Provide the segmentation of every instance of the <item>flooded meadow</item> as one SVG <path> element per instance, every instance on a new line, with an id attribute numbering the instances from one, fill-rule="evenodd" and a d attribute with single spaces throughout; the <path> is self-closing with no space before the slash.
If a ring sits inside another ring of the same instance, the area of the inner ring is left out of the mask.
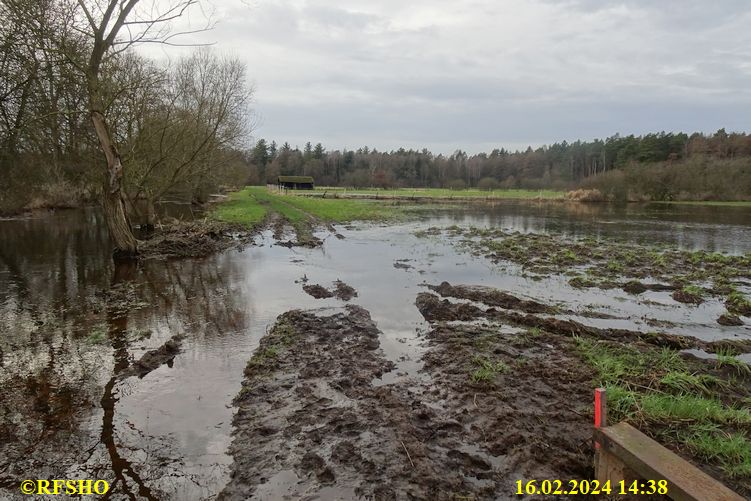
<path id="1" fill-rule="evenodd" d="M 515 480 L 591 477 L 591 390 L 597 382 L 632 391 L 624 401 L 652 402 L 622 381 L 626 376 L 664 395 L 674 395 L 665 379 L 676 374 L 700 376 L 727 413 L 717 431 L 746 436 L 751 380 L 743 368 L 751 358 L 751 313 L 744 302 L 751 297 L 751 208 L 655 204 L 624 206 L 502 201 L 495 203 L 422 208 L 414 218 L 386 223 L 351 223 L 315 231 L 316 247 L 277 245 L 289 237 L 281 228 L 262 230 L 247 244 L 202 258 L 156 259 L 113 265 L 106 227 L 99 211 L 90 207 L 0 222 L 0 498 L 24 499 L 17 486 L 26 478 L 89 478 L 109 481 L 108 499 L 465 499 L 514 499 Z M 748 496 L 751 473 L 719 460 L 710 462 L 689 435 L 675 435 L 673 448 Z M 627 371 L 614 375 L 603 370 L 603 353 L 617 349 L 637 366 L 657 367 L 653 381 Z M 661 438 L 667 424 L 647 412 L 635 414 L 624 407 L 622 415 Z"/>

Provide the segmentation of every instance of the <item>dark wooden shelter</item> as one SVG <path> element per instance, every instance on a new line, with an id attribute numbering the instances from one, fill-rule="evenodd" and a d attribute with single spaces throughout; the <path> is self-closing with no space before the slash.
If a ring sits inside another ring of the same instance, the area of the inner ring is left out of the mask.
<path id="1" fill-rule="evenodd" d="M 309 176 L 278 176 L 278 184 L 280 188 L 290 189 L 297 190 L 314 190 L 314 181 L 313 177 Z"/>

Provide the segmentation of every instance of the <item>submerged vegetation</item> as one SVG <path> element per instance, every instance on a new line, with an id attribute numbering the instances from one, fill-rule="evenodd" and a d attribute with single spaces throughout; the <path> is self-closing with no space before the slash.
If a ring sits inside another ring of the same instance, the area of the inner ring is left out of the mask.
<path id="1" fill-rule="evenodd" d="M 540 234 L 509 232 L 503 230 L 453 226 L 443 230 L 434 227 L 417 233 L 420 237 L 444 233 L 460 238 L 459 245 L 477 255 L 482 255 L 496 263 L 513 263 L 522 267 L 524 272 L 534 277 L 562 274 L 569 277 L 569 284 L 576 288 L 598 288 L 607 289 L 620 288 L 631 294 L 640 294 L 649 291 L 672 291 L 672 298 L 682 303 L 699 304 L 712 297 L 725 298 L 726 309 L 730 314 L 751 316 L 751 302 L 742 291 L 751 277 L 751 254 L 734 255 L 712 252 L 679 250 L 656 245 L 601 239 L 590 237 L 575 239 L 553 234 Z"/>

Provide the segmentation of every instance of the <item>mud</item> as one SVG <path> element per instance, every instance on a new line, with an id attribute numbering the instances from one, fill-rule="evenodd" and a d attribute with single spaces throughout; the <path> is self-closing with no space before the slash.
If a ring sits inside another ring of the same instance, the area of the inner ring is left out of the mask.
<path id="1" fill-rule="evenodd" d="M 661 284 L 651 284 L 639 282 L 640 281 L 631 280 L 626 283 L 621 287 L 625 292 L 636 295 L 641 294 L 647 291 L 653 291 L 657 292 L 664 291 L 674 291 L 677 287 L 673 285 Z"/>
<path id="2" fill-rule="evenodd" d="M 139 257 L 143 259 L 159 259 L 197 257 L 204 257 L 225 250 L 241 246 L 249 242 L 253 233 L 240 225 L 207 220 L 181 221 L 174 219 L 162 224 L 158 225 L 155 231 L 146 235 L 147 239 L 140 242 L 139 247 Z"/>
<path id="3" fill-rule="evenodd" d="M 601 377 L 586 360 L 579 345 L 585 338 L 593 338 L 600 347 L 606 346 L 614 352 L 629 351 L 657 360 L 663 357 L 678 355 L 680 350 L 690 345 L 708 351 L 736 352 L 749 346 L 745 342 L 725 341 L 706 343 L 694 338 L 655 333 L 644 334 L 620 329 L 598 329 L 573 322 L 483 308 L 474 304 L 449 302 L 429 293 L 419 293 L 416 302 L 417 307 L 434 328 L 427 334 L 431 348 L 423 358 L 437 388 L 441 388 L 442 404 L 451 407 L 451 400 L 473 392 L 465 385 L 458 384 L 455 375 L 474 369 L 472 380 L 475 385 L 499 390 L 483 398 L 490 400 L 488 408 L 479 407 L 477 416 L 486 416 L 510 406 L 509 413 L 518 413 L 522 402 L 530 418 L 525 429 L 531 432 L 513 452 L 521 454 L 516 463 L 531 462 L 533 472 L 545 467 L 534 462 L 541 450 L 525 446 L 536 439 L 553 440 L 551 450 L 543 449 L 550 459 L 546 466 L 555 465 L 562 460 L 577 471 L 568 471 L 564 474 L 577 479 L 577 474 L 588 475 L 587 449 L 577 449 L 577 444 L 586 444 L 591 425 L 587 420 L 572 432 L 578 416 L 591 415 L 590 399 L 591 385 Z M 642 416 L 638 409 L 635 414 L 623 414 L 619 404 L 614 404 L 612 419 L 619 421 L 624 419 L 744 495 L 751 493 L 751 484 L 735 475 L 686 443 L 691 420 L 682 423 Z M 744 406 L 751 394 L 751 373 L 719 362 L 698 358 L 688 352 L 681 353 L 685 372 L 708 382 L 698 391 L 732 408 Z M 664 369 L 649 366 L 626 384 L 633 388 L 681 396 L 686 389 L 669 386 Z M 725 434 L 744 433 L 748 425 L 726 423 L 722 429 Z M 447 292 L 471 290 L 475 287 L 441 284 L 439 288 Z M 484 306 L 495 304 L 496 293 L 482 288 L 488 300 Z M 496 420 L 490 428 L 517 431 L 505 422 L 502 428 Z M 474 303 L 483 303 L 479 297 L 473 296 Z M 490 449 L 495 456 L 503 450 Z M 506 475 L 515 476 L 514 469 Z M 469 322 L 458 325 L 456 320 Z M 489 428 L 480 426 L 483 433 Z"/>
<path id="4" fill-rule="evenodd" d="M 415 268 L 411 265 L 407 263 L 411 260 L 407 259 L 399 259 L 401 260 L 396 260 L 393 265 L 394 268 L 398 269 L 409 270 Z"/>
<path id="5" fill-rule="evenodd" d="M 277 498 L 406 499 L 514 499 L 515 480 L 537 478 L 591 478 L 590 371 L 559 347 L 573 341 L 545 333 L 538 347 L 520 348 L 515 336 L 482 327 L 437 327 L 428 334 L 429 352 L 424 356 L 426 378 L 407 384 L 375 385 L 371 383 L 395 366 L 379 350 L 379 332 L 365 309 L 351 305 L 330 316 L 318 316 L 313 312 L 294 311 L 281 315 L 247 366 L 243 387 L 235 402 L 238 408 L 231 452 L 234 458 L 232 478 L 219 499 Z M 485 358 L 508 368 L 490 379 L 473 382 L 473 374 Z"/>
<path id="6" fill-rule="evenodd" d="M 180 335 L 173 336 L 159 348 L 148 351 L 138 360 L 122 371 L 117 375 L 118 379 L 125 379 L 132 376 L 136 376 L 142 378 L 162 365 L 166 364 L 171 367 L 175 356 L 180 352 L 182 340 L 185 338 Z"/>
<path id="7" fill-rule="evenodd" d="M 276 245 L 289 248 L 297 247 L 314 248 L 319 247 L 323 244 L 321 240 L 313 236 L 310 236 L 306 238 L 299 238 L 296 240 L 277 241 Z"/>
<path id="8" fill-rule="evenodd" d="M 339 299 L 345 301 L 349 301 L 358 295 L 357 291 L 351 286 L 345 283 L 340 280 L 336 280 L 334 283 L 335 288 L 334 295 Z"/>
<path id="9" fill-rule="evenodd" d="M 717 324 L 725 326 L 743 326 L 744 324 L 743 320 L 739 317 L 735 315 L 731 314 L 722 314 L 717 320 Z"/>
<path id="10" fill-rule="evenodd" d="M 465 299 L 480 302 L 493 307 L 518 310 L 528 313 L 547 313 L 551 314 L 557 312 L 557 308 L 531 300 L 523 300 L 505 292 L 493 288 L 476 286 L 453 286 L 445 281 L 437 286 L 428 284 L 428 288 L 438 293 L 443 297 L 450 297 L 460 299 Z"/>
<path id="11" fill-rule="evenodd" d="M 692 304 L 696 305 L 703 304 L 704 300 L 700 295 L 694 294 L 682 289 L 678 289 L 673 292 L 672 297 L 676 301 L 686 304 Z"/>
<path id="12" fill-rule="evenodd" d="M 624 329 L 609 328 L 605 329 L 587 325 L 571 320 L 564 320 L 532 314 L 524 314 L 513 311 L 500 311 L 494 308 L 483 309 L 473 304 L 463 303 L 454 303 L 446 299 L 442 300 L 436 295 L 429 293 L 419 293 L 415 302 L 418 309 L 425 319 L 430 322 L 445 321 L 471 321 L 482 319 L 498 321 L 520 327 L 542 329 L 562 336 L 580 336 L 624 342 L 642 341 L 656 346 L 674 349 L 700 349 L 711 353 L 729 349 L 737 353 L 751 353 L 751 340 L 743 339 L 732 340 L 704 341 L 692 336 L 677 336 L 672 334 L 653 332 L 646 333 Z"/>
<path id="13" fill-rule="evenodd" d="M 333 293 L 326 288 L 318 284 L 307 284 L 302 287 L 305 292 L 311 296 L 317 299 L 323 299 L 333 297 Z"/>
<path id="14" fill-rule="evenodd" d="M 303 290 L 311 296 L 317 299 L 324 299 L 334 297 L 343 301 L 349 301 L 358 295 L 357 291 L 354 288 L 340 280 L 336 280 L 333 284 L 333 291 L 319 284 L 307 284 L 303 285 Z M 306 276 L 304 282 L 308 281 Z"/>

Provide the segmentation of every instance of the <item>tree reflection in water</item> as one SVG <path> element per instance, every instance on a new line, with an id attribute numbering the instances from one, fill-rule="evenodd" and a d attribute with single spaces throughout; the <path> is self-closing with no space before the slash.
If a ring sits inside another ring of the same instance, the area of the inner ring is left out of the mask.
<path id="1" fill-rule="evenodd" d="M 232 260 L 221 256 L 200 260 L 135 263 L 114 267 L 109 260 L 109 248 L 99 229 L 86 224 L 97 212 L 72 211 L 69 220 L 27 221 L 0 228 L 0 335 L 0 495 L 20 498 L 18 484 L 26 478 L 86 478 L 107 480 L 112 486 L 105 499 L 172 499 L 176 492 L 190 492 L 192 498 L 212 494 L 203 485 L 215 474 L 211 471 L 196 471 L 169 434 L 154 435 L 130 421 L 117 407 L 121 399 L 143 384 L 136 376 L 124 379 L 120 375 L 142 351 L 157 347 L 176 333 L 186 334 L 188 344 L 199 346 L 205 338 L 243 331 L 247 322 L 247 307 L 239 308 L 243 297 L 230 283 L 237 274 Z M 144 382 L 164 377 L 163 369 L 145 375 Z M 142 335 L 150 330 L 152 334 L 148 340 Z"/>

